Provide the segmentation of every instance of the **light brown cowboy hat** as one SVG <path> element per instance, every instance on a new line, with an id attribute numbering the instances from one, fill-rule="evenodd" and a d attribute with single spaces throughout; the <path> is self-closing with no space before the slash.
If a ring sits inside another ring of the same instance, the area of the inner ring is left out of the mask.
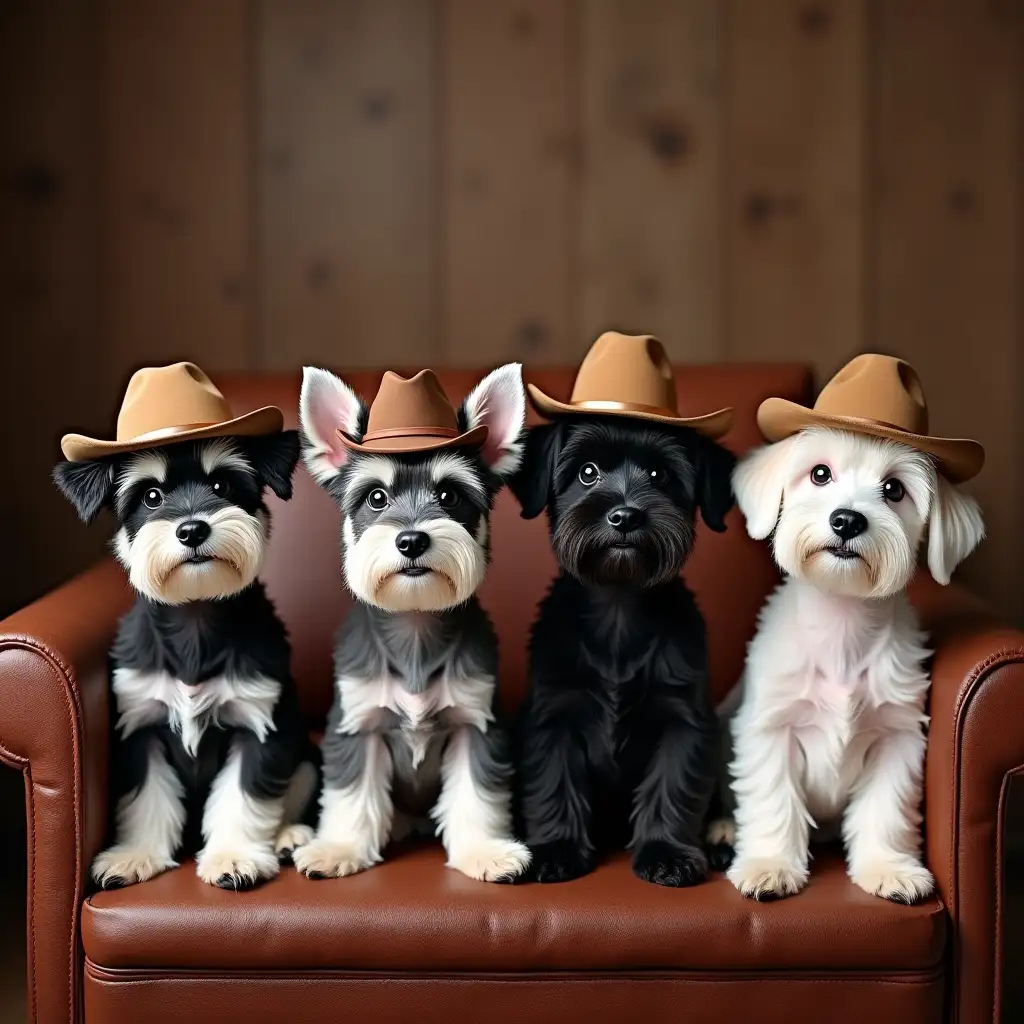
<path id="1" fill-rule="evenodd" d="M 604 415 L 626 417 L 689 427 L 710 438 L 717 438 L 727 433 L 733 423 L 733 408 L 725 408 L 695 417 L 682 417 L 678 411 L 676 386 L 671 365 L 661 342 L 651 335 L 628 336 L 617 332 L 606 332 L 595 341 L 580 365 L 569 402 L 561 402 L 547 395 L 534 385 L 527 385 L 531 402 L 540 414 L 548 418 L 563 415 Z"/>
<path id="2" fill-rule="evenodd" d="M 338 434 L 344 445 L 353 450 L 389 454 L 407 453 L 457 447 L 482 445 L 488 436 L 488 427 L 483 425 L 465 432 L 460 432 L 456 413 L 433 371 L 426 368 L 407 380 L 390 370 L 384 374 L 376 397 L 370 407 L 366 431 L 359 443 L 339 429 Z"/>
<path id="3" fill-rule="evenodd" d="M 283 415 L 277 407 L 267 406 L 235 418 L 227 401 L 205 373 L 192 362 L 180 362 L 172 365 L 139 369 L 129 381 L 118 418 L 115 442 L 66 433 L 60 442 L 63 453 L 68 460 L 76 462 L 122 453 L 138 451 L 178 441 L 235 435 L 252 436 L 279 432 L 283 426 Z"/>
<path id="4" fill-rule="evenodd" d="M 825 385 L 812 409 L 780 398 L 768 398 L 758 408 L 757 423 L 767 441 L 778 441 L 810 426 L 834 427 L 902 443 L 934 456 L 941 472 L 954 484 L 975 477 L 983 466 L 985 455 L 984 447 L 975 440 L 934 437 L 928 434 L 928 413 L 923 389 L 917 374 L 909 364 L 897 358 L 875 354 L 862 354 L 850 361 Z"/>

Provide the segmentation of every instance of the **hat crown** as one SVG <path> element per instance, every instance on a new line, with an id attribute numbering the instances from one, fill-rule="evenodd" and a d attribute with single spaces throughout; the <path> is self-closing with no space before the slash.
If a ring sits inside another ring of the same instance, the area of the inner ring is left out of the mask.
<path id="1" fill-rule="evenodd" d="M 425 368 L 410 378 L 404 378 L 392 371 L 385 372 L 379 390 L 370 408 L 364 441 L 400 434 L 420 434 L 424 436 L 454 436 L 458 434 L 457 415 L 434 372 Z"/>
<path id="2" fill-rule="evenodd" d="M 143 368 L 137 371 L 129 381 L 118 417 L 116 438 L 118 442 L 125 442 L 157 432 L 215 424 L 232 419 L 230 404 L 205 373 L 192 362 L 179 362 L 168 366 Z"/>
<path id="3" fill-rule="evenodd" d="M 928 434 L 928 412 L 923 389 L 917 374 L 909 364 L 897 358 L 875 354 L 864 354 L 853 359 L 826 384 L 814 405 L 815 412 L 831 416 L 850 417 L 872 421 L 910 433 L 924 435 Z"/>
<path id="4" fill-rule="evenodd" d="M 604 333 L 596 340 L 579 367 L 570 399 L 572 404 L 606 402 L 661 410 L 670 415 L 678 414 L 676 387 L 671 364 L 661 342 L 651 335 L 631 336 L 612 331 Z"/>

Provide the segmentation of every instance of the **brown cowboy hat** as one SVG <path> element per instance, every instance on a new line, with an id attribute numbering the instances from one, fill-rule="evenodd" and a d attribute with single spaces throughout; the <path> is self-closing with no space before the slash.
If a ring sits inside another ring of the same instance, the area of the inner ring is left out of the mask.
<path id="1" fill-rule="evenodd" d="M 283 415 L 277 407 L 267 406 L 235 418 L 227 401 L 205 373 L 193 363 L 180 362 L 168 366 L 139 369 L 129 380 L 117 422 L 117 440 L 111 441 L 92 438 L 78 434 L 65 434 L 61 441 L 62 454 L 70 461 L 76 462 L 121 453 L 138 451 L 178 441 L 235 435 L 249 436 L 275 433 L 283 428 Z"/>
<path id="2" fill-rule="evenodd" d="M 580 365 L 569 402 L 561 402 L 547 395 L 534 385 L 527 385 L 531 402 L 540 414 L 548 418 L 563 415 L 603 415 L 627 417 L 689 427 L 710 438 L 722 437 L 733 423 L 733 409 L 725 408 L 696 417 L 683 417 L 678 412 L 676 387 L 670 362 L 661 342 L 651 335 L 628 336 L 617 332 L 605 332 L 595 341 Z"/>
<path id="3" fill-rule="evenodd" d="M 339 429 L 338 434 L 344 445 L 353 450 L 387 454 L 417 452 L 456 447 L 482 445 L 487 438 L 488 428 L 482 425 L 465 432 L 460 432 L 456 413 L 433 371 L 425 368 L 408 380 L 390 370 L 385 373 L 376 397 L 370 407 L 366 431 L 359 443 Z"/>
<path id="4" fill-rule="evenodd" d="M 974 477 L 982 468 L 985 456 L 984 446 L 974 440 L 936 437 L 928 434 L 928 413 L 923 389 L 917 374 L 909 364 L 897 358 L 875 354 L 862 354 L 850 361 L 822 389 L 812 409 L 780 398 L 768 398 L 758 408 L 757 423 L 767 441 L 778 441 L 810 426 L 834 427 L 902 443 L 931 455 L 936 459 L 940 470 L 951 482 L 958 483 Z"/>

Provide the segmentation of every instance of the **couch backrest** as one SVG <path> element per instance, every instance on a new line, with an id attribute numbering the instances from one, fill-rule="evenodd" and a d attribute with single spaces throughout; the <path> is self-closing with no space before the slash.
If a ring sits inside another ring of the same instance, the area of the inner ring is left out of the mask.
<path id="1" fill-rule="evenodd" d="M 321 727 L 331 699 L 333 634 L 349 604 L 340 573 L 338 512 L 301 465 L 296 474 L 294 498 L 286 504 L 271 497 L 273 518 L 271 550 L 263 577 L 289 630 L 293 647 L 293 670 L 311 726 Z M 731 512 L 726 533 L 716 534 L 699 525 L 696 548 L 683 573 L 696 594 L 708 626 L 711 676 L 716 698 L 722 697 L 738 678 L 759 607 L 778 578 L 765 545 L 748 539 L 738 512 Z M 528 632 L 538 604 L 554 574 L 555 565 L 548 543 L 546 517 L 525 521 L 507 490 L 499 496 L 492 523 L 493 562 L 479 595 L 499 631 L 501 646 L 500 690 L 503 704 L 510 708 L 517 704 L 524 690 Z M 760 442 L 754 418 L 759 402 L 771 395 L 806 401 L 810 386 L 809 370 L 801 365 L 683 365 L 676 369 L 680 411 L 689 415 L 730 405 L 736 408 L 736 424 L 723 443 L 739 454 Z M 217 376 L 236 414 L 267 404 L 277 404 L 284 412 L 287 426 L 296 427 L 300 374 Z M 573 368 L 525 369 L 525 376 L 551 395 L 565 398 L 571 389 Z M 440 372 L 442 383 L 453 402 L 460 401 L 486 370 Z M 338 372 L 366 400 L 375 395 L 381 372 Z"/>

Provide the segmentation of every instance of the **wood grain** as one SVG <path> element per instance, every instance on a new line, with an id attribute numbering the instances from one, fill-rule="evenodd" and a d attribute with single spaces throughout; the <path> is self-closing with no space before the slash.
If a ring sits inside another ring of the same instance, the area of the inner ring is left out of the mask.
<path id="1" fill-rule="evenodd" d="M 598 0 L 583 6 L 581 58 L 585 147 L 581 223 L 581 283 L 583 336 L 588 342 L 606 329 L 658 334 L 676 360 L 705 361 L 716 359 L 720 349 L 721 179 L 721 59 L 724 25 L 718 0 Z"/>
<path id="2" fill-rule="evenodd" d="M 437 351 L 436 234 L 435 4 L 418 0 L 264 0 L 259 6 L 259 196 L 260 310 L 258 364 L 263 367 L 292 368 L 307 362 L 353 366 L 432 361 Z"/>
<path id="3" fill-rule="evenodd" d="M 492 364 L 512 359 L 546 362 L 571 360 L 583 351 L 573 320 L 573 230 L 575 29 L 569 0 L 447 0 L 443 6 L 441 89 L 443 164 L 441 215 L 444 223 L 441 285 L 443 358 L 450 365 Z"/>
<path id="4" fill-rule="evenodd" d="M 906 0 L 876 6 L 872 92 L 870 308 L 873 347 L 910 359 L 921 372 L 929 403 L 932 428 L 939 435 L 976 437 L 986 445 L 988 463 L 970 487 L 982 503 L 990 536 L 965 566 L 963 576 L 1002 609 L 1024 622 L 1024 596 L 1020 584 L 1024 563 L 1018 520 L 1024 493 L 1021 469 L 1024 457 L 1020 410 L 1024 363 L 1021 350 L 1021 174 L 1022 76 L 1021 19 L 998 5 L 970 5 L 951 0 Z"/>
<path id="5" fill-rule="evenodd" d="M 733 0 L 729 8 L 727 150 L 727 258 L 725 304 L 728 325 L 725 351 L 731 359 L 798 359 L 815 363 L 825 377 L 863 346 L 863 202 L 865 55 L 864 0 Z"/>

